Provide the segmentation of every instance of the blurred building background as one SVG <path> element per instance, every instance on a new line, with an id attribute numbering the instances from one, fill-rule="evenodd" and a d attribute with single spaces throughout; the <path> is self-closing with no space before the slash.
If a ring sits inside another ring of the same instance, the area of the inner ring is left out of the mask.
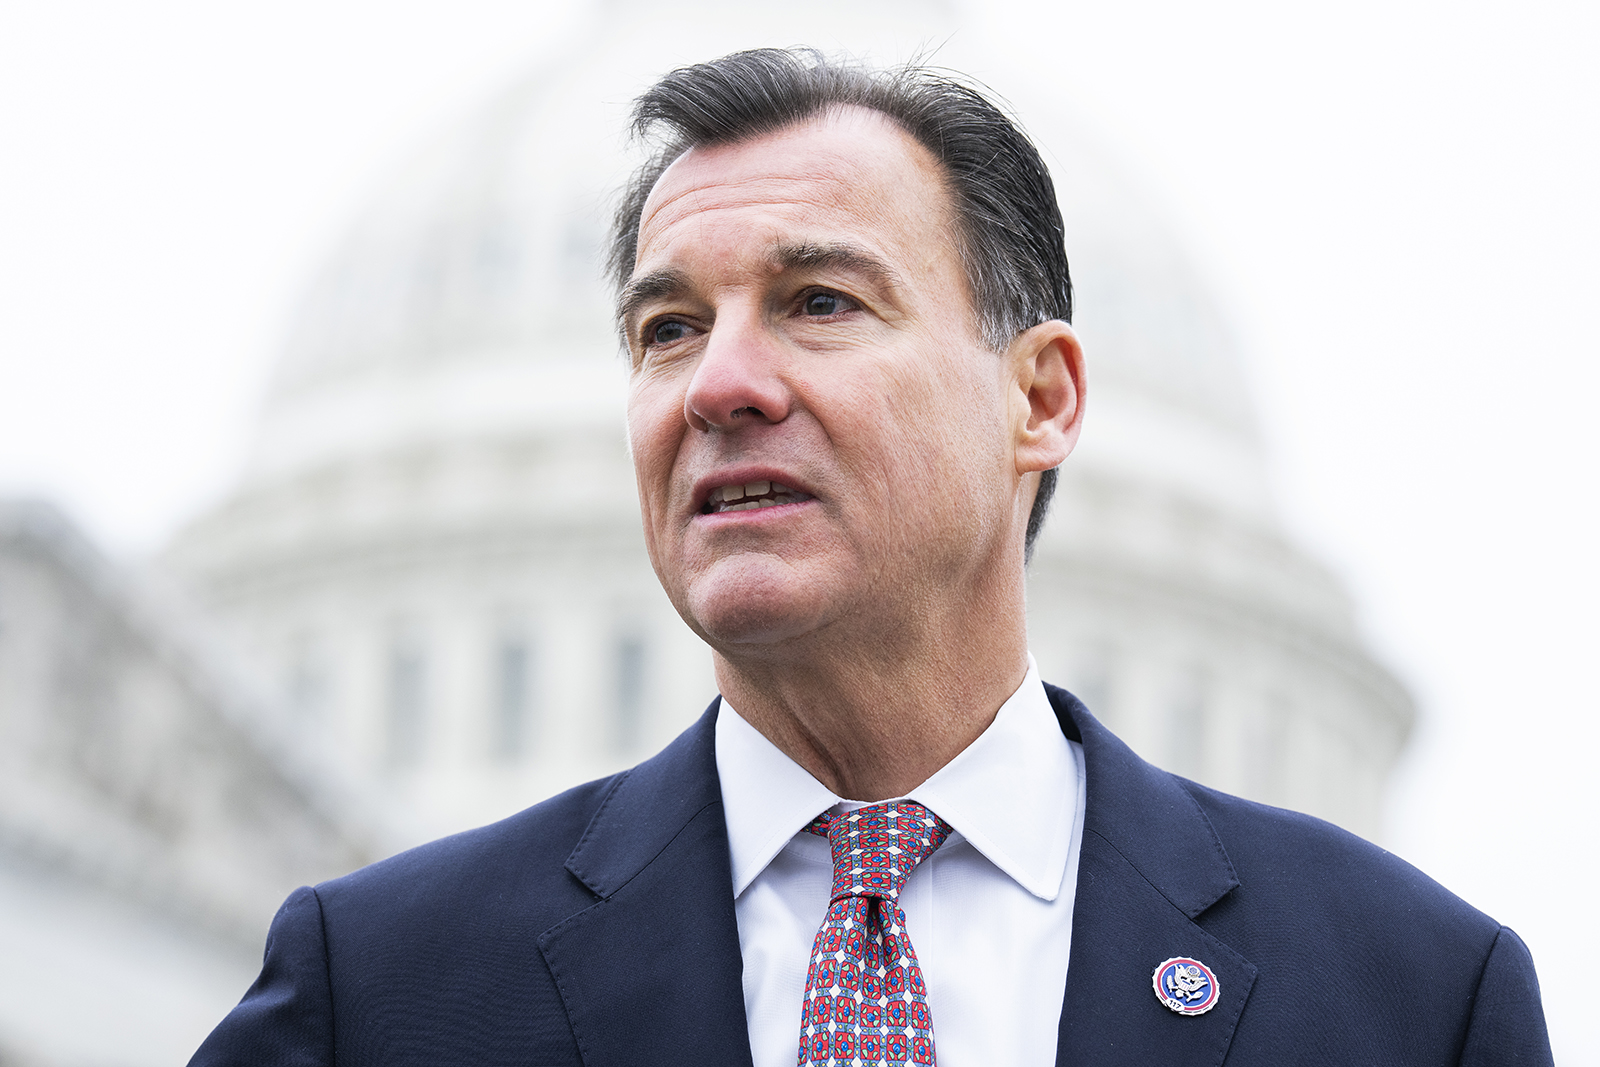
<path id="1" fill-rule="evenodd" d="M 370 200 L 307 294 L 279 360 L 243 479 L 226 501 L 182 531 L 163 558 L 275 687 L 298 731 L 317 739 L 349 778 L 384 793 L 386 809 L 407 811 L 425 837 L 481 822 L 655 751 L 697 715 L 714 691 L 707 654 L 660 592 L 644 553 L 623 429 L 626 380 L 600 271 L 609 193 L 623 178 L 619 108 L 665 46 L 656 34 L 591 42 L 538 71 L 418 152 Z M 1409 698 L 1359 644 L 1344 590 L 1279 530 L 1249 391 L 1225 319 L 1151 206 L 1132 193 L 1109 156 L 1047 99 L 1020 102 L 1029 127 L 1056 159 L 1091 373 L 1089 427 L 1031 567 L 1032 645 L 1046 675 L 1078 688 L 1128 739 L 1157 759 L 1222 787 L 1315 812 L 1375 836 L 1383 781 L 1412 722 Z M 684 38 L 664 50 L 681 57 L 717 54 Z M 884 54 L 893 23 L 861 49 Z"/>
<path id="2" fill-rule="evenodd" d="M 379 857 L 359 803 L 334 775 L 319 772 L 290 737 L 273 737 L 274 719 L 198 623 L 107 560 L 54 508 L 40 503 L 0 502 L 0 987 L 0 1065 L 169 1063 L 225 1000 L 217 995 L 224 983 L 242 990 L 262 937 L 261 923 L 288 891 L 310 877 L 334 875 Z"/>
<path id="3" fill-rule="evenodd" d="M 645 560 L 623 431 L 624 380 L 599 267 L 609 196 L 633 161 L 621 137 L 627 99 L 664 69 L 748 45 L 799 40 L 787 14 L 703 2 L 664 26 L 628 0 L 615 0 L 510 87 L 424 139 L 372 187 L 294 310 L 237 480 L 144 565 L 114 565 L 51 504 L 12 500 L 0 508 L 0 1066 L 149 1065 L 181 1058 L 249 984 L 269 914 L 287 891 L 437 835 L 498 818 L 565 787 L 637 761 L 680 731 L 714 695 L 708 654 L 672 611 Z M 1155 205 L 1060 96 L 1015 75 L 1003 86 L 1027 129 L 1046 149 L 1062 201 L 1090 376 L 1089 419 L 1030 570 L 1031 644 L 1046 677 L 1068 686 L 1147 758 L 1220 788 L 1320 815 L 1376 838 L 1386 782 L 1414 723 L 1412 698 L 1361 639 L 1348 591 L 1283 527 L 1240 344 L 1217 297 Z M 1006 68 L 1005 54 L 964 39 L 959 12 L 909 0 L 864 10 L 824 2 L 807 15 L 831 26 L 827 43 L 890 62 L 947 37 L 939 62 L 989 72 Z"/>

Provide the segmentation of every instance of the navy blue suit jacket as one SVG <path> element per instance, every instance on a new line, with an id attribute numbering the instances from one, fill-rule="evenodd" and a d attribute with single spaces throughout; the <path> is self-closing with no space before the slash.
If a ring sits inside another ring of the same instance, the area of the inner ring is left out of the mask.
<path id="1" fill-rule="evenodd" d="M 750 1066 L 728 844 L 713 747 L 716 702 L 703 717 L 659 755 L 626 772 L 577 788 L 496 824 L 436 842 L 290 896 L 271 926 L 261 976 L 191 1060 L 192 1065 L 338 1065 L 667 1067 Z M 1085 747 L 1087 803 L 1069 970 L 1060 1027 L 1058 1064 L 1216 1067 L 1548 1064 L 1551 1060 L 1532 960 L 1520 939 L 1394 856 L 1316 819 L 1239 800 L 1165 773 L 1140 760 L 1063 690 L 1047 687 L 1064 732 Z M 1175 955 L 1198 958 L 1216 971 L 1218 1006 L 1201 1016 L 1179 1016 L 1158 1003 L 1151 985 L 1154 966 Z"/>

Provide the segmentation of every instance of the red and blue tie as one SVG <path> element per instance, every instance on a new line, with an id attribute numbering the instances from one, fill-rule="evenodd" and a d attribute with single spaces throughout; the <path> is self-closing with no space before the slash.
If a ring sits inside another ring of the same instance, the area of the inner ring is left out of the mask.
<path id="1" fill-rule="evenodd" d="M 946 840 L 952 828 L 925 807 L 913 801 L 892 801 L 833 816 L 820 816 L 805 829 L 830 840 L 835 880 L 828 909 L 814 943 L 805 988 L 798 1064 L 840 1067 L 906 1063 L 935 1064 L 933 1025 L 921 969 L 907 933 L 906 915 L 897 898 L 912 870 Z"/>

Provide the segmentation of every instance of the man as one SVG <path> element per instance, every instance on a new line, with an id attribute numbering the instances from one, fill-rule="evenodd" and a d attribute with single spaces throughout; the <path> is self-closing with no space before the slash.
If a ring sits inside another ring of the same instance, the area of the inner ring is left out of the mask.
<path id="1" fill-rule="evenodd" d="M 1222 795 L 1143 764 L 1067 693 L 1041 684 L 1029 660 L 1024 623 L 1024 560 L 1081 423 L 1084 377 L 1053 186 L 1033 146 L 979 93 L 921 70 L 873 74 L 807 54 L 763 50 L 672 73 L 638 102 L 638 131 L 666 136 L 623 200 L 615 247 L 620 323 L 632 361 L 628 424 L 651 560 L 675 607 L 712 649 L 721 696 L 697 724 L 655 758 L 494 825 L 427 846 L 291 897 L 272 926 L 262 976 L 194 1058 L 197 1064 L 945 1064 L 1548 1064 L 1536 979 L 1522 942 L 1400 861 L 1323 823 Z"/>

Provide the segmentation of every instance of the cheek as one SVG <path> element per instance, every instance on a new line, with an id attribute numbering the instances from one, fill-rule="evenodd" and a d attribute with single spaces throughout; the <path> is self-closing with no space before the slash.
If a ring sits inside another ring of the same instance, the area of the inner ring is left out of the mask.
<path id="1" fill-rule="evenodd" d="M 921 374 L 877 374 L 840 389 L 837 382 L 830 398 L 819 402 L 819 409 L 830 414 L 821 420 L 830 445 L 851 475 L 858 504 L 874 517 L 866 524 L 881 536 L 901 536 L 910 528 L 928 532 L 928 523 L 938 521 L 951 496 L 965 496 L 975 445 L 964 411 L 952 411 L 952 397 L 959 401 L 961 391 Z M 969 394 L 965 404 L 969 411 L 972 400 Z"/>
<path id="2" fill-rule="evenodd" d="M 986 353 L 963 353 L 959 360 L 923 362 L 878 390 L 878 409 L 889 431 L 902 440 L 911 451 L 922 453 L 922 465 L 929 470 L 986 466 L 1006 435 L 1007 413 L 994 375 L 978 362 L 997 358 Z"/>
<path id="3" fill-rule="evenodd" d="M 940 375 L 928 377 L 904 394 L 905 402 L 893 412 L 898 466 L 914 484 L 915 499 L 906 506 L 906 513 L 923 516 L 921 521 L 981 525 L 1009 490 L 1009 475 L 1015 464 L 1008 450 L 1008 415 L 1003 396 L 987 366 L 946 365 Z M 977 354 L 978 360 L 994 360 L 992 353 Z"/>
<path id="4" fill-rule="evenodd" d="M 630 392 L 626 422 L 629 447 L 647 522 L 651 511 L 666 504 L 665 496 L 670 488 L 670 475 L 682 435 L 681 403 L 675 403 L 665 390 L 636 388 Z"/>

